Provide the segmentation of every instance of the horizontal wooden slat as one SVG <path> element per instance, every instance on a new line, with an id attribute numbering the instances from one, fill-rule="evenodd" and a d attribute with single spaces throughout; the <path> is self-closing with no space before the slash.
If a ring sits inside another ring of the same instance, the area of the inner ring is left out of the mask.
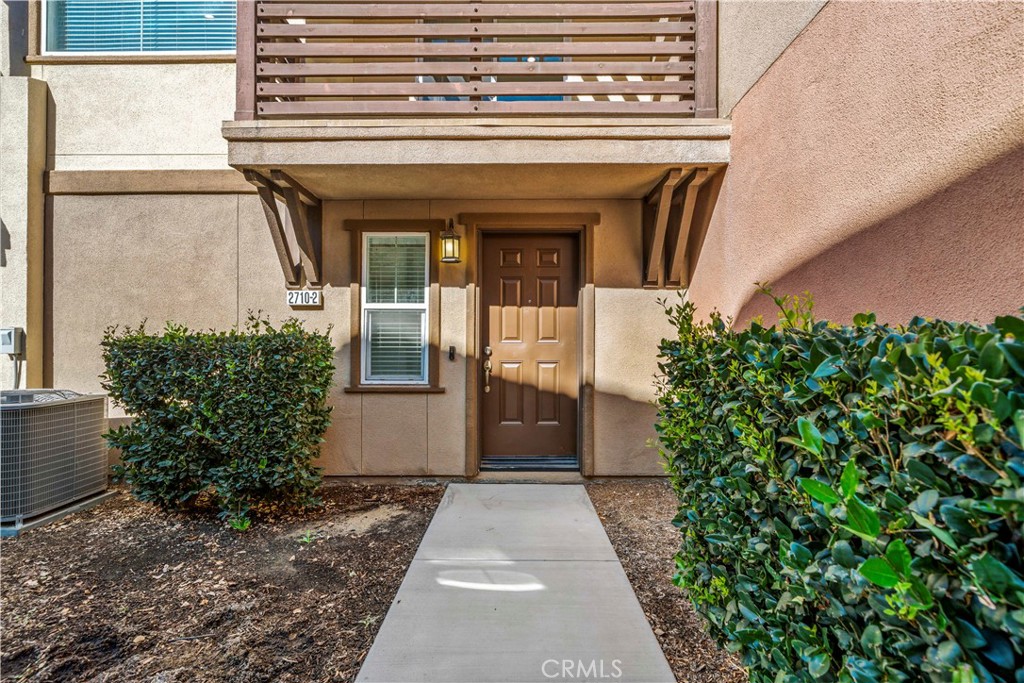
<path id="1" fill-rule="evenodd" d="M 452 116 L 492 115 L 578 115 L 582 116 L 601 115 L 679 115 L 692 114 L 694 109 L 692 98 L 675 102 L 611 102 L 605 101 L 539 102 L 535 101 L 501 102 L 446 101 L 442 102 L 378 101 L 312 101 L 261 103 L 257 104 L 258 114 L 265 117 L 274 116 L 312 118 L 323 116 L 445 115 Z"/>
<path id="2" fill-rule="evenodd" d="M 691 58 L 680 61 L 637 61 L 627 62 L 605 61 L 539 62 L 395 62 L 363 63 L 341 62 L 306 63 L 262 62 L 257 65 L 257 77 L 275 77 L 294 78 L 348 76 L 476 76 L 501 75 L 526 77 L 534 76 L 597 75 L 685 75 L 694 73 L 694 63 Z"/>
<path id="3" fill-rule="evenodd" d="M 453 83 L 280 83 L 258 84 L 257 95 L 261 97 L 331 97 L 335 96 L 382 97 L 408 96 L 415 97 L 465 96 L 590 95 L 620 95 L 689 94 L 693 92 L 693 81 L 678 81 L 555 82 Z"/>
<path id="4" fill-rule="evenodd" d="M 297 4 L 310 5 L 347 5 L 366 4 L 367 0 L 257 0 L 258 4 L 269 5 L 293 5 Z M 595 0 L 527 0 L 532 4 L 564 5 L 585 4 L 592 4 Z M 649 4 L 681 4 L 693 7 L 694 1 L 682 2 L 678 0 L 644 0 Z M 602 4 L 617 6 L 635 4 L 637 0 L 602 0 Z M 468 0 L 474 4 L 510 4 L 510 0 Z M 387 0 L 386 4 L 422 4 L 424 0 Z M 431 4 L 467 4 L 467 0 L 431 0 Z"/>
<path id="5" fill-rule="evenodd" d="M 366 58 L 381 57 L 492 57 L 515 56 L 559 57 L 582 56 L 614 56 L 629 55 L 646 56 L 691 54 L 694 50 L 694 41 L 663 42 L 647 41 L 621 41 L 612 42 L 557 43 L 551 42 L 499 43 L 260 43 L 257 47 L 257 55 L 261 57 L 333 57 L 337 58 L 358 57 Z"/>
<path id="6" fill-rule="evenodd" d="M 694 12 L 694 2 L 559 3 L 432 3 L 363 3 L 350 4 L 336 3 L 276 3 L 258 5 L 257 12 L 259 18 L 456 18 L 509 18 L 520 17 L 582 18 L 605 17 L 609 18 L 646 17 L 670 17 L 691 16 Z"/>
<path id="7" fill-rule="evenodd" d="M 528 36 L 535 37 L 646 36 L 661 36 L 694 35 L 695 26 L 693 22 L 581 22 L 574 23 L 554 22 L 544 23 L 519 23 L 471 24 L 467 23 L 429 24 L 260 24 L 257 34 L 260 39 L 273 38 L 305 38 L 372 37 L 417 38 L 506 37 Z"/>

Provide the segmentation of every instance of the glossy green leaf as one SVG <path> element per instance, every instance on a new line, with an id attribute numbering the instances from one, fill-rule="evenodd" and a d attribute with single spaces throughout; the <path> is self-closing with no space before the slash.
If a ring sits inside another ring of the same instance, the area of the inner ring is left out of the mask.
<path id="1" fill-rule="evenodd" d="M 1006 335 L 1012 335 L 1019 341 L 1024 341 L 1024 319 L 1013 316 L 997 316 L 994 321 L 995 326 Z"/>
<path id="2" fill-rule="evenodd" d="M 992 595 L 1003 597 L 1011 590 L 1024 590 L 1024 583 L 1009 567 L 988 553 L 984 555 L 970 564 L 970 568 L 976 577 L 979 585 Z"/>
<path id="3" fill-rule="evenodd" d="M 934 605 L 934 600 L 931 592 L 923 581 L 917 576 L 909 576 L 910 591 L 916 605 L 924 609 L 929 609 Z"/>
<path id="4" fill-rule="evenodd" d="M 927 515 L 934 509 L 939 500 L 939 494 L 937 490 L 932 489 L 921 492 L 910 506 L 911 510 L 919 515 Z"/>
<path id="5" fill-rule="evenodd" d="M 845 568 L 854 568 L 858 566 L 857 560 L 849 541 L 841 540 L 835 542 L 831 550 L 832 556 L 838 564 Z"/>
<path id="6" fill-rule="evenodd" d="M 996 401 L 994 388 L 989 384 L 982 382 L 975 382 L 972 386 L 969 395 L 972 401 L 977 404 L 990 409 L 994 408 Z"/>
<path id="7" fill-rule="evenodd" d="M 912 558 L 906 544 L 900 539 L 895 539 L 888 544 L 885 553 L 885 557 L 900 577 L 908 577 L 910 573 Z"/>
<path id="8" fill-rule="evenodd" d="M 838 503 L 841 499 L 828 485 L 813 479 L 806 478 L 802 478 L 798 480 L 801 487 L 809 496 L 820 502 L 830 504 Z"/>
<path id="9" fill-rule="evenodd" d="M 773 519 L 773 525 L 777 535 L 784 540 L 791 541 L 794 537 L 792 529 L 788 525 L 777 519 Z"/>
<path id="10" fill-rule="evenodd" d="M 840 481 L 842 493 L 844 498 L 850 498 L 855 495 L 859 479 L 859 474 L 857 468 L 855 459 L 850 458 L 847 462 L 843 469 Z"/>
<path id="11" fill-rule="evenodd" d="M 906 464 L 908 473 L 913 477 L 928 486 L 932 486 L 936 480 L 936 476 L 933 470 L 926 464 L 917 460 L 911 459 Z"/>
<path id="12" fill-rule="evenodd" d="M 987 645 L 987 641 L 979 630 L 975 625 L 960 617 L 954 617 L 953 621 L 953 626 L 956 632 L 958 642 L 964 647 L 968 649 L 977 649 Z"/>
<path id="13" fill-rule="evenodd" d="M 831 661 L 827 653 L 822 652 L 810 657 L 807 662 L 808 672 L 813 678 L 822 678 L 828 674 L 831 666 Z"/>
<path id="14" fill-rule="evenodd" d="M 864 630 L 860 640 L 862 647 L 869 650 L 876 648 L 882 644 L 883 638 L 881 629 L 875 624 L 869 624 Z"/>
<path id="15" fill-rule="evenodd" d="M 975 535 L 976 531 L 976 521 L 973 515 L 967 511 L 954 505 L 942 505 L 940 508 L 940 515 L 946 527 L 952 532 L 967 536 Z"/>
<path id="16" fill-rule="evenodd" d="M 809 420 L 804 417 L 800 417 L 797 421 L 797 425 L 801 440 L 800 443 L 805 449 L 815 454 L 821 454 L 823 445 L 823 440 L 821 434 L 815 425 Z"/>
<path id="17" fill-rule="evenodd" d="M 821 379 L 829 377 L 840 372 L 839 364 L 841 359 L 834 357 L 830 357 L 821 362 L 811 375 L 815 379 Z"/>
<path id="18" fill-rule="evenodd" d="M 854 315 L 853 320 L 854 325 L 860 327 L 869 326 L 875 324 L 876 316 L 874 313 L 859 313 Z"/>
<path id="19" fill-rule="evenodd" d="M 847 502 L 847 518 L 851 528 L 871 539 L 876 538 L 880 532 L 880 522 L 876 512 L 871 508 L 867 506 L 856 497 L 850 498 Z"/>
<path id="20" fill-rule="evenodd" d="M 989 632 L 988 643 L 980 650 L 983 657 L 997 666 L 1005 670 L 1013 670 L 1015 666 L 1015 654 L 1012 646 L 1007 638 L 1001 634 Z"/>
<path id="21" fill-rule="evenodd" d="M 1003 354 L 1003 359 L 1011 370 L 1015 373 L 1017 377 L 1024 378 L 1024 340 L 1018 340 L 1016 343 L 1005 342 L 997 343 L 997 347 Z"/>
<path id="22" fill-rule="evenodd" d="M 1004 354 L 998 345 L 997 338 L 993 337 L 982 349 L 978 360 L 979 366 L 985 373 L 989 377 L 998 378 L 1003 376 L 1006 372 L 1006 362 Z"/>
<path id="23" fill-rule="evenodd" d="M 959 550 L 959 546 L 948 531 L 937 526 L 919 514 L 912 513 L 914 520 L 920 525 L 929 531 L 945 545 L 953 550 Z"/>
<path id="24" fill-rule="evenodd" d="M 813 558 L 813 554 L 804 546 L 798 543 L 794 542 L 789 545 L 790 553 L 797 565 L 802 568 L 807 566 Z"/>
<path id="25" fill-rule="evenodd" d="M 962 656 L 962 651 L 959 645 L 954 641 L 947 640 L 939 644 L 935 651 L 937 661 L 946 666 L 951 666 L 957 663 Z"/>
<path id="26" fill-rule="evenodd" d="M 888 388 L 895 387 L 896 375 L 893 365 L 884 360 L 879 358 L 872 358 L 869 364 L 870 373 L 871 377 L 883 387 Z"/>
<path id="27" fill-rule="evenodd" d="M 886 588 L 892 588 L 901 580 L 896 571 L 887 560 L 879 557 L 868 558 L 857 570 L 866 579 L 876 585 Z"/>
<path id="28" fill-rule="evenodd" d="M 782 473 L 783 475 L 783 479 L 787 481 L 792 479 L 799 469 L 799 465 L 794 459 L 789 459 L 784 462 Z"/>

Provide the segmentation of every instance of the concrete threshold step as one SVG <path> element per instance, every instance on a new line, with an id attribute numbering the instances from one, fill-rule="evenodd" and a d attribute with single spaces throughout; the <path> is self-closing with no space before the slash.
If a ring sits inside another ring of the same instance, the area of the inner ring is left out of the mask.
<path id="1" fill-rule="evenodd" d="M 532 456 L 528 457 L 522 456 L 484 456 L 481 460 L 480 468 L 481 472 L 509 471 L 532 472 L 559 471 L 579 471 L 579 464 L 576 456 Z"/>

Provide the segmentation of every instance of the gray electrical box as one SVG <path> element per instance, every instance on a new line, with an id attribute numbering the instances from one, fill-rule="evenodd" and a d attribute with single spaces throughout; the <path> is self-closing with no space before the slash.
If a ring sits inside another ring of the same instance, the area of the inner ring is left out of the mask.
<path id="1" fill-rule="evenodd" d="M 24 332 L 23 328 L 17 327 L 11 328 L 0 328 L 0 354 L 19 356 L 24 355 Z"/>

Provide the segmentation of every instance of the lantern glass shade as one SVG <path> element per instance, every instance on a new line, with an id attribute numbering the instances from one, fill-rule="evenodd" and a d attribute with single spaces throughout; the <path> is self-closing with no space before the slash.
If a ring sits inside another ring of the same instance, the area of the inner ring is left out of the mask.
<path id="1" fill-rule="evenodd" d="M 458 263 L 461 261 L 460 254 L 460 237 L 454 230 L 452 222 L 450 220 L 447 228 L 441 235 L 441 262 L 446 263 Z"/>

